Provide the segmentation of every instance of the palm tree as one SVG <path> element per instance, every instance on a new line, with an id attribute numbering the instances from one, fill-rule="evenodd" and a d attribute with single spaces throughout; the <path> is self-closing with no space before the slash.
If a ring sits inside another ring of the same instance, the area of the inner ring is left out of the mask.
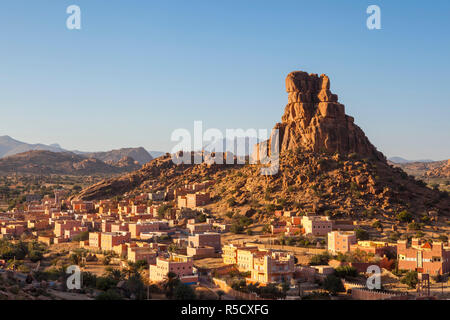
<path id="1" fill-rule="evenodd" d="M 168 273 L 164 282 L 163 287 L 166 292 L 166 296 L 169 298 L 172 298 L 173 296 L 174 289 L 180 282 L 180 281 L 176 273 L 172 272 L 168 272 Z"/>

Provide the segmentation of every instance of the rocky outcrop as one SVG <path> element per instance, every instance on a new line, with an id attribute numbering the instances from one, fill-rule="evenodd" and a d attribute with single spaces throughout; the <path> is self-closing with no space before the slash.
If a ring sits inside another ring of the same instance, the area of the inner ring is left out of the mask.
<path id="1" fill-rule="evenodd" d="M 276 124 L 275 129 L 279 129 L 279 144 L 281 152 L 288 150 L 299 151 L 297 150 L 346 154 L 355 153 L 367 157 L 385 161 L 384 155 L 373 146 L 360 128 L 354 122 L 354 118 L 345 114 L 345 106 L 338 102 L 338 96 L 330 91 L 330 78 L 325 75 L 310 74 L 300 71 L 296 71 L 289 74 L 286 79 L 286 90 L 288 94 L 288 102 L 282 117 L 282 122 Z"/>
<path id="2" fill-rule="evenodd" d="M 107 163 L 112 164 L 122 161 L 125 157 L 129 157 L 133 159 L 142 165 L 152 160 L 153 158 L 144 148 L 140 147 L 136 148 L 125 148 L 104 152 L 84 153 L 85 156 L 98 159 Z"/>
<path id="3" fill-rule="evenodd" d="M 438 167 L 426 172 L 426 176 L 433 178 L 450 178 L 450 159 L 446 161 L 442 161 L 442 165 Z"/>

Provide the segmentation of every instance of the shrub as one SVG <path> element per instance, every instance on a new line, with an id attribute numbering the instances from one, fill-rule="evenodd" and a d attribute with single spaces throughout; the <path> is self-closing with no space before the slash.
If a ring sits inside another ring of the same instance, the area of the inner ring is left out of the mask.
<path id="1" fill-rule="evenodd" d="M 345 289 L 341 280 L 341 279 L 334 275 L 328 275 L 324 281 L 323 286 L 325 290 L 334 295 L 339 292 L 343 292 L 346 290 Z"/>
<path id="2" fill-rule="evenodd" d="M 358 240 L 363 240 L 361 241 L 368 240 L 369 240 L 370 236 L 368 232 L 365 230 L 360 228 L 356 228 L 358 229 L 355 229 L 355 233 Z"/>
<path id="3" fill-rule="evenodd" d="M 402 222 L 411 222 L 413 217 L 412 216 L 408 211 L 404 210 L 397 214 L 397 219 Z"/>
<path id="4" fill-rule="evenodd" d="M 415 222 L 411 222 L 413 223 L 408 224 L 408 229 L 413 230 L 420 230 L 421 228 L 420 224 Z"/>
<path id="5" fill-rule="evenodd" d="M 408 288 L 412 289 L 416 288 L 416 286 L 418 282 L 418 275 L 416 271 L 410 271 L 405 274 L 405 276 L 399 281 L 402 283 L 408 285 Z"/>
<path id="6" fill-rule="evenodd" d="M 329 256 L 328 252 L 323 252 L 325 253 L 314 255 L 310 260 L 309 265 L 327 265 L 330 259 L 330 254 Z"/>
<path id="7" fill-rule="evenodd" d="M 103 292 L 96 296 L 95 300 L 122 300 L 123 298 L 117 291 L 113 289 L 110 289 L 105 292 Z"/>
<path id="8" fill-rule="evenodd" d="M 244 229 L 243 226 L 240 225 L 236 223 L 234 223 L 230 228 L 230 232 L 237 234 L 241 234 L 242 233 Z"/>
<path id="9" fill-rule="evenodd" d="M 339 266 L 341 267 L 337 267 L 335 271 L 335 275 L 340 278 L 353 277 L 354 277 L 358 276 L 358 272 L 356 268 L 349 266 Z"/>
<path id="10" fill-rule="evenodd" d="M 191 286 L 183 284 L 180 284 L 175 288 L 174 293 L 174 298 L 177 300 L 192 300 L 196 299 L 196 295 L 194 290 Z"/>

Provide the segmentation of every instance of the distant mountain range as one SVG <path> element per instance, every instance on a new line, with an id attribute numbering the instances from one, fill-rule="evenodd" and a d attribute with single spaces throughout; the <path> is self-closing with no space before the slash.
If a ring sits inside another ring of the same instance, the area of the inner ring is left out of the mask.
<path id="1" fill-rule="evenodd" d="M 421 162 L 426 163 L 433 162 L 435 161 L 430 159 L 414 160 L 408 160 L 401 157 L 399 157 L 395 156 L 397 157 L 392 157 L 388 158 L 388 160 L 394 163 L 400 164 L 411 163 Z"/>
<path id="2" fill-rule="evenodd" d="M 107 175 L 130 172 L 138 169 L 142 166 L 138 162 L 129 157 L 124 157 L 118 161 L 113 163 L 105 163 L 104 161 L 91 157 L 90 158 L 70 152 L 55 152 L 44 150 L 33 150 L 6 157 L 0 159 L 0 174 L 4 175 L 14 173 L 23 174 L 46 175 L 53 174 L 76 175 Z"/>
<path id="3" fill-rule="evenodd" d="M 0 158 L 2 158 L 34 150 L 44 150 L 54 152 L 69 152 L 89 158 L 94 158 L 110 164 L 115 163 L 126 157 L 129 157 L 135 160 L 142 165 L 150 161 L 154 158 L 164 155 L 164 152 L 154 151 L 149 152 L 142 147 L 134 148 L 125 148 L 103 152 L 94 152 L 72 151 L 64 149 L 58 144 L 44 145 L 46 144 L 30 144 L 16 140 L 8 136 L 0 136 Z"/>

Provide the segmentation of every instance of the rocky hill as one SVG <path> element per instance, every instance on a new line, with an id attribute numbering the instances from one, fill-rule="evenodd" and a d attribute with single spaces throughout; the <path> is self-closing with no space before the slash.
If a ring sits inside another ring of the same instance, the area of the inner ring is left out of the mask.
<path id="1" fill-rule="evenodd" d="M 152 160 L 153 158 L 143 147 L 139 147 L 137 148 L 125 148 L 103 152 L 84 153 L 82 154 L 88 157 L 97 159 L 110 164 L 116 163 L 120 161 L 124 158 L 132 158 L 140 164 L 144 164 Z"/>
<path id="2" fill-rule="evenodd" d="M 94 158 L 104 162 L 113 163 L 119 162 L 123 157 L 130 157 L 137 161 L 142 165 L 148 162 L 154 158 L 148 151 L 141 147 L 131 148 L 125 148 L 102 152 L 94 152 L 72 151 L 64 149 L 58 144 L 53 144 L 49 145 L 43 144 L 31 144 L 19 141 L 7 136 L 0 136 L 0 158 L 6 157 L 29 151 L 38 150 L 43 150 L 55 152 L 69 152 L 88 157 Z M 157 154 L 159 157 L 162 153 L 155 151 L 150 151 Z"/>
<path id="3" fill-rule="evenodd" d="M 169 156 L 164 156 L 150 162 L 137 171 L 117 178 L 105 180 L 82 191 L 77 197 L 84 199 L 100 199 L 126 193 L 137 193 L 154 188 L 176 187 L 187 183 L 200 182 L 210 178 L 217 183 L 210 189 L 214 202 L 210 209 L 214 212 L 224 212 L 228 210 L 253 211 L 263 214 L 275 206 L 287 209 L 296 209 L 331 215 L 341 215 L 364 216 L 375 212 L 388 217 L 394 217 L 397 212 L 405 209 L 416 214 L 423 214 L 430 210 L 435 210 L 444 215 L 450 215 L 450 201 L 447 193 L 432 190 L 403 171 L 388 164 L 383 154 L 373 146 L 360 128 L 354 124 L 353 118 L 345 114 L 344 106 L 338 103 L 337 95 L 331 94 L 329 77 L 325 76 L 309 75 L 304 72 L 293 72 L 286 78 L 286 85 L 289 96 L 282 121 L 275 126 L 280 132 L 280 141 L 278 145 L 281 152 L 279 173 L 273 176 L 264 176 L 260 174 L 261 164 L 229 165 L 207 164 L 191 165 L 185 164 L 175 165 Z"/>
<path id="4" fill-rule="evenodd" d="M 443 161 L 421 162 L 394 163 L 391 163 L 393 166 L 401 168 L 406 172 L 410 174 L 419 178 L 450 178 L 450 160 L 445 160 Z"/>
<path id="5" fill-rule="evenodd" d="M 129 172 L 140 168 L 140 165 L 130 158 L 126 158 L 114 164 L 108 164 L 100 160 L 93 158 L 88 158 L 68 152 L 55 152 L 40 150 L 35 150 L 18 154 L 0 159 L 0 174 L 9 174 L 13 173 L 24 174 L 37 174 L 41 175 L 56 174 L 79 175 L 90 175 L 103 174 L 108 175 Z"/>
<path id="6" fill-rule="evenodd" d="M 444 178 L 450 178 L 450 159 L 446 161 L 441 161 L 439 165 L 436 167 L 426 172 L 426 176 L 433 178 L 433 177 Z"/>

